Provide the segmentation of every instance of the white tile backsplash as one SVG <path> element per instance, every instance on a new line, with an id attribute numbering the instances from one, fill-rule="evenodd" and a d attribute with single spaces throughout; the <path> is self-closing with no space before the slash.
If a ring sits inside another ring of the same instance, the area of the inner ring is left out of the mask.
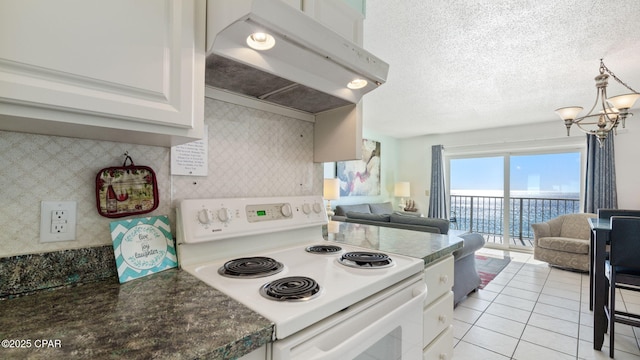
<path id="1" fill-rule="evenodd" d="M 209 175 L 205 177 L 170 176 L 170 148 L 0 131 L 0 233 L 0 257 L 111 244 L 109 225 L 111 219 L 100 216 L 96 211 L 95 176 L 101 168 L 121 165 L 124 159 L 123 154 L 127 150 L 136 164 L 149 166 L 156 172 L 161 205 L 151 215 L 167 214 L 174 221 L 173 209 L 177 201 L 185 198 L 296 195 L 322 194 L 323 165 L 313 163 L 313 123 L 210 99 L 205 100 L 205 123 L 209 128 Z M 39 244 L 40 204 L 42 200 L 77 201 L 77 241 Z"/>

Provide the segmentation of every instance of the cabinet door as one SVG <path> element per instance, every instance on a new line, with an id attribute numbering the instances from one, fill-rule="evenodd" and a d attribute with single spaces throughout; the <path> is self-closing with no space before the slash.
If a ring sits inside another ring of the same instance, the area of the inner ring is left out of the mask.
<path id="1" fill-rule="evenodd" d="M 357 104 L 350 105 L 316 114 L 314 126 L 314 162 L 329 162 L 362 159 L 362 108 L 361 101 Z"/>
<path id="2" fill-rule="evenodd" d="M 343 37 L 359 45 L 363 45 L 363 24 L 364 18 L 363 14 L 359 12 L 345 2 L 345 0 L 302 0 L 302 8 L 304 12 Z"/>
<path id="3" fill-rule="evenodd" d="M 93 127 L 162 133 L 198 137 L 202 135 L 204 93 L 204 0 L 120 0 L 98 1 L 74 0 L 21 0 L 0 2 L 0 113 L 18 118 L 28 118 L 40 120 L 29 124 L 42 124 L 42 120 Z M 4 124 L 10 120 L 3 116 L 0 120 L 0 129 L 29 131 Z"/>

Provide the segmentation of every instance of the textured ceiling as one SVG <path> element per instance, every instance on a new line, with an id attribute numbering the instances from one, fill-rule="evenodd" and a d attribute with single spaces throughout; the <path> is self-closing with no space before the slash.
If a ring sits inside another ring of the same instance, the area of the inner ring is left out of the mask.
<path id="1" fill-rule="evenodd" d="M 566 106 L 583 106 L 587 112 L 595 100 L 595 81 L 601 57 L 609 69 L 636 91 L 640 91 L 640 0 L 478 0 L 472 1 L 450 0 L 367 0 L 364 47 L 390 64 L 387 84 L 365 96 L 365 127 L 383 134 L 399 138 L 558 120 L 558 136 L 564 135 L 564 126 L 553 110 Z M 608 92 L 609 96 L 630 92 L 610 77 Z M 628 126 L 640 127 L 640 104 L 635 105 L 636 116 L 627 121 Z"/>

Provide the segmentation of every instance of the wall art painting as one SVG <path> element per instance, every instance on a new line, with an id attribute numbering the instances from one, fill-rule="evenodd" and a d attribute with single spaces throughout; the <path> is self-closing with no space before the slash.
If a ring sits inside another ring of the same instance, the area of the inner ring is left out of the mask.
<path id="1" fill-rule="evenodd" d="M 362 150 L 362 160 L 342 161 L 336 163 L 336 175 L 340 182 L 340 196 L 371 196 L 380 195 L 380 164 L 381 154 L 380 150 L 381 146 L 379 141 L 363 139 Z"/>

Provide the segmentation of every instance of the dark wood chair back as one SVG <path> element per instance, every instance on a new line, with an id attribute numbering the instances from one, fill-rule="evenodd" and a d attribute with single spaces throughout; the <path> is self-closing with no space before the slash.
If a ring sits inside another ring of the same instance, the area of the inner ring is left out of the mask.
<path id="1" fill-rule="evenodd" d="M 632 209 L 617 209 L 603 208 L 597 210 L 597 217 L 601 219 L 609 219 L 613 216 L 627 216 L 640 217 L 640 210 Z"/>
<path id="2" fill-rule="evenodd" d="M 610 251 L 610 257 L 609 261 L 612 266 L 630 268 L 634 268 L 640 271 L 640 217 L 622 216 L 612 216 L 610 220 L 611 224 L 610 240 L 611 244 Z"/>
<path id="3" fill-rule="evenodd" d="M 608 298 L 604 305 L 605 314 L 608 320 L 609 344 L 609 357 L 614 358 L 615 328 L 616 322 L 636 327 L 640 326 L 640 314 L 628 312 L 623 309 L 616 309 L 616 288 L 634 291 L 640 291 L 640 265 L 638 261 L 640 257 L 640 217 L 624 216 L 611 216 L 610 221 L 611 228 L 610 235 L 610 248 L 609 259 L 605 263 L 605 277 L 607 278 Z"/>

